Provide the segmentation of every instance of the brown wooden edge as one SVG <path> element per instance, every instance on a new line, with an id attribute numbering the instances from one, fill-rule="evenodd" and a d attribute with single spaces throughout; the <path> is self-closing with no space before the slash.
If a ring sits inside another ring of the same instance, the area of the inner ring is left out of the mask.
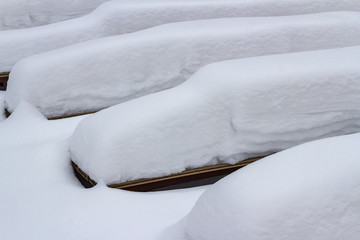
<path id="1" fill-rule="evenodd" d="M 134 191 L 138 191 L 143 192 L 155 190 L 163 187 L 167 187 L 179 184 L 203 179 L 218 176 L 227 175 L 241 168 L 264 157 L 258 157 L 256 158 L 252 158 L 241 161 L 233 165 L 229 164 L 221 164 L 186 170 L 182 172 L 162 177 L 141 179 L 117 184 L 108 185 L 108 187 L 113 188 Z M 96 182 L 92 179 L 73 162 L 71 162 L 74 170 L 75 174 L 84 187 L 90 188 L 96 185 Z"/>
<path id="2" fill-rule="evenodd" d="M 58 116 L 46 118 L 49 120 L 57 120 L 69 118 L 74 117 L 86 115 L 95 113 L 99 111 L 100 111 L 99 109 L 98 111 L 94 111 L 81 113 L 73 114 L 70 115 Z M 11 113 L 6 107 L 5 109 L 5 114 L 7 118 L 11 115 Z"/>
<path id="3" fill-rule="evenodd" d="M 81 113 L 79 113 L 68 115 L 61 116 L 49 117 L 48 120 L 57 120 L 69 118 L 74 117 L 86 115 L 95 113 L 99 111 L 101 110 L 99 110 L 97 111 L 93 111 Z"/>
<path id="4" fill-rule="evenodd" d="M 5 115 L 7 119 L 11 114 L 5 107 Z"/>
<path id="5" fill-rule="evenodd" d="M 71 160 L 71 164 L 73 168 L 74 172 L 76 176 L 84 187 L 89 188 L 94 187 L 97 183 L 93 180 L 84 172 L 72 161 Z"/>
<path id="6" fill-rule="evenodd" d="M 9 76 L 10 73 L 8 72 L 4 72 L 6 73 L 0 73 L 0 91 L 5 91 L 7 87 L 7 83 Z"/>

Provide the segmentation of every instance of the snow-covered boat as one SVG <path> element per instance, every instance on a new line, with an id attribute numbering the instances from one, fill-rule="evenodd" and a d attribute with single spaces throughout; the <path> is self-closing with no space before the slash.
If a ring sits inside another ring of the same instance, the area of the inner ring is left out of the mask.
<path id="1" fill-rule="evenodd" d="M 180 173 L 186 170 L 225 164 L 236 164 L 246 159 L 265 155 L 292 147 L 298 144 L 321 138 L 360 132 L 360 46 L 344 48 L 265 56 L 225 61 L 211 64 L 202 68 L 187 81 L 175 88 L 152 94 L 108 108 L 84 119 L 77 127 L 71 139 L 70 149 L 72 161 L 94 181 L 102 181 L 110 186 L 146 178 L 158 178 Z"/>

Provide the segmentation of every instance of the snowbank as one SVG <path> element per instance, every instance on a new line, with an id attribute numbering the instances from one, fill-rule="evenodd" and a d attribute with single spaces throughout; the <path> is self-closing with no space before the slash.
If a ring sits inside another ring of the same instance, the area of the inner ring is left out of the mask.
<path id="1" fill-rule="evenodd" d="M 185 1 L 181 0 L 165 1 L 144 1 L 138 0 L 129 2 L 119 1 L 106 2 L 89 15 L 76 19 L 50 25 L 16 31 L 9 31 L 0 33 L 0 72 L 9 72 L 14 64 L 22 58 L 42 52 L 62 47 L 87 40 L 108 36 L 131 32 L 166 23 L 172 22 L 225 17 L 244 17 L 278 15 L 289 15 L 310 13 L 323 11 L 346 10 L 356 10 L 360 11 L 360 2 L 356 1 L 346 1 L 328 0 L 324 1 L 304 0 L 297 1 L 291 0 L 260 0 L 256 1 L 252 0 L 242 1 L 206 0 L 189 0 Z M 94 5 L 94 1 L 87 1 L 88 4 Z M 67 1 L 64 6 L 69 7 Z M 50 6 L 44 5 L 46 10 Z M 98 0 L 96 3 L 105 1 Z M 72 4 L 81 3 L 79 1 Z M 22 7 L 26 5 L 16 5 Z"/>
<path id="2" fill-rule="evenodd" d="M 242 18 L 203 20 L 168 24 L 129 34 L 89 41 L 61 49 L 32 56 L 22 60 L 15 65 L 11 74 L 5 98 L 8 110 L 12 112 L 20 100 L 24 100 L 32 104 L 48 117 L 99 110 L 133 98 L 175 86 L 184 81 L 198 69 L 206 64 L 222 60 L 270 54 L 348 46 L 360 44 L 360 13 L 352 12 L 334 12 L 299 16 L 256 18 Z"/>
<path id="3" fill-rule="evenodd" d="M 308 143 L 269 157 L 246 167 L 221 180 L 206 191 L 199 199 L 189 215 L 164 235 L 162 239 L 230 240 L 234 239 L 259 240 L 269 239 L 286 240 L 301 240 L 305 239 L 328 240 L 355 240 L 360 239 L 360 180 L 359 176 L 360 170 L 360 134 L 326 139 Z"/>
<path id="4" fill-rule="evenodd" d="M 234 163 L 246 158 L 282 150 L 303 142 L 328 136 L 352 133 L 360 130 L 360 64 L 359 60 L 360 47 L 349 48 L 278 55 L 228 61 L 212 64 L 200 70 L 186 82 L 178 87 L 126 102 L 102 111 L 87 118 L 80 123 L 72 136 L 71 151 L 71 159 L 96 181 L 103 180 L 108 184 L 143 178 L 162 176 L 192 168 L 221 163 Z"/>
<path id="5" fill-rule="evenodd" d="M 54 0 L 0 0 L 0 30 L 14 29 L 37 26 L 65 20 L 81 16 L 93 10 L 100 4 L 107 0 L 64 0 L 60 1 Z"/>

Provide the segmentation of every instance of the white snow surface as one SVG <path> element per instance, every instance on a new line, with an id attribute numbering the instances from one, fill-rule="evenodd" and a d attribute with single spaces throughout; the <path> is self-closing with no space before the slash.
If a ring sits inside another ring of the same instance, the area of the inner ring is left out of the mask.
<path id="1" fill-rule="evenodd" d="M 83 120 L 78 126 L 71 139 L 71 159 L 96 181 L 103 181 L 108 184 L 117 183 L 135 179 L 162 176 L 192 168 L 221 163 L 235 163 L 246 158 L 278 151 L 304 142 L 329 136 L 358 132 L 360 127 L 360 46 L 346 48 L 314 51 L 232 60 L 211 64 L 201 69 L 186 82 L 177 87 L 126 102 L 99 112 Z"/>
<path id="2" fill-rule="evenodd" d="M 306 239 L 319 240 L 360 240 L 360 175 L 360 134 L 352 135 L 320 140 L 299 146 L 274 155 L 241 169 L 221 180 L 206 190 L 199 199 L 189 215 L 165 233 L 161 239 L 184 240 L 236 240 L 240 239 L 253 240 L 275 239 L 280 240 L 302 240 Z"/>
<path id="3" fill-rule="evenodd" d="M 151 193 L 137 193 L 111 189 L 102 184 L 98 184 L 95 188 L 89 189 L 83 188 L 75 177 L 70 164 L 68 149 L 68 139 L 78 123 L 83 117 L 60 120 L 48 121 L 37 110 L 26 103 L 22 103 L 10 117 L 4 121 L 0 122 L 0 240 L 22 240 L 26 239 L 47 240 L 77 240 L 81 239 L 94 240 L 120 239 L 139 240 L 151 240 L 167 227 L 174 224 L 187 214 L 205 188 L 204 187 L 191 189 Z"/>
<path id="4" fill-rule="evenodd" d="M 64 48 L 43 53 L 26 58 L 18 62 L 14 67 L 11 73 L 5 98 L 8 109 L 11 113 L 20 101 L 27 101 L 35 106 L 48 117 L 91 111 L 102 109 L 130 99 L 175 86 L 184 81 L 202 66 L 216 61 L 271 54 L 350 46 L 360 44 L 360 12 L 332 12 L 325 13 L 295 16 L 248 18 L 238 18 L 203 20 L 168 24 L 128 34 L 89 41 Z"/>
<path id="5" fill-rule="evenodd" d="M 63 0 L 59 1 L 55 0 L 0 0 L 0 31 L 5 30 L 23 28 L 37 26 L 65 20 L 85 15 L 94 9 L 100 4 L 107 0 Z"/>
<path id="6" fill-rule="evenodd" d="M 13 31 L 0 32 L 0 72 L 9 72 L 15 63 L 22 58 L 42 52 L 62 47 L 87 40 L 108 36 L 131 32 L 166 23 L 202 19 L 229 17 L 246 17 L 302 14 L 319 12 L 347 10 L 360 11 L 360 1 L 316 0 L 248 0 L 238 1 L 230 0 L 226 1 L 222 0 L 194 0 L 150 1 L 146 0 L 126 1 L 118 1 L 107 2 L 98 7 L 94 12 L 86 16 L 50 25 Z M 87 1 L 87 4 L 94 5 L 94 0 L 92 1 Z M 69 7 L 69 1 L 65 2 L 64 6 Z M 83 1 L 71 2 L 75 5 Z M 18 8 L 26 6 L 17 4 Z M 49 8 L 46 4 L 40 7 Z M 53 4 L 50 0 L 47 4 Z M 11 21 L 12 25 L 17 22 Z M 95 1 L 96 3 L 105 1 Z M 54 19 L 54 14 L 50 16 Z"/>

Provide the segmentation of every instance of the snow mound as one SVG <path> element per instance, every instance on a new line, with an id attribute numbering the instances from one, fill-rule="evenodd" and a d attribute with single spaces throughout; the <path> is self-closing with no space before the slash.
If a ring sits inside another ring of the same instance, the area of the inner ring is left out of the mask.
<path id="1" fill-rule="evenodd" d="M 0 72 L 9 72 L 15 63 L 22 58 L 42 52 L 62 47 L 87 40 L 108 36 L 131 32 L 166 23 L 173 22 L 226 17 L 244 17 L 278 15 L 287 15 L 311 13 L 324 11 L 345 10 L 356 10 L 360 11 L 360 2 L 356 1 L 344 1 L 340 2 L 332 0 L 321 1 L 305 0 L 298 1 L 290 0 L 266 0 L 256 1 L 252 0 L 240 1 L 208 0 L 191 0 L 185 1 L 181 0 L 165 1 L 144 1 L 138 0 L 133 2 L 115 1 L 107 2 L 98 7 L 95 11 L 88 15 L 80 18 L 62 22 L 47 26 L 43 26 L 19 31 L 9 31 L 1 33 L 0 42 Z M 93 1 L 86 1 L 93 5 Z"/>
<path id="2" fill-rule="evenodd" d="M 20 102 L 20 103 L 15 110 L 6 120 L 8 121 L 20 123 L 18 122 L 26 122 L 30 120 L 31 118 L 31 121 L 47 121 L 47 120 L 35 107 L 30 104 L 26 102 Z"/>
<path id="3" fill-rule="evenodd" d="M 100 4 L 107 0 L 63 0 L 61 1 L 53 0 L 0 0 L 0 30 L 16 29 L 37 26 L 65 20 L 81 16 L 93 10 Z"/>
<path id="4" fill-rule="evenodd" d="M 230 240 L 234 239 L 259 240 L 269 239 L 286 240 L 302 240 L 306 239 L 321 240 L 360 240 L 360 180 L 359 176 L 360 170 L 360 134 L 352 135 L 320 140 L 299 146 L 261 160 L 231 174 L 206 190 L 199 199 L 189 215 L 164 234 L 163 239 Z"/>
<path id="5" fill-rule="evenodd" d="M 186 82 L 175 88 L 153 94 L 120 104 L 97 113 L 87 118 L 79 124 L 72 137 L 70 149 L 72 160 L 96 181 L 103 180 L 108 184 L 143 178 L 159 177 L 187 169 L 220 163 L 235 163 L 244 159 L 285 149 L 304 142 L 325 137 L 356 132 L 360 130 L 360 64 L 359 60 L 360 47 L 286 54 L 227 61 L 212 64 L 201 69 Z"/>
<path id="6" fill-rule="evenodd" d="M 11 113 L 20 100 L 24 100 L 36 106 L 45 116 L 50 117 L 92 111 L 102 109 L 130 99 L 175 86 L 184 81 L 202 66 L 216 61 L 262 55 L 348 46 L 360 44 L 360 13 L 354 12 L 334 12 L 297 16 L 254 18 L 241 18 L 202 20 L 167 24 L 134 33 L 94 40 L 60 49 L 32 56 L 24 59 L 17 63 L 13 68 L 5 98 L 8 109 Z"/>

